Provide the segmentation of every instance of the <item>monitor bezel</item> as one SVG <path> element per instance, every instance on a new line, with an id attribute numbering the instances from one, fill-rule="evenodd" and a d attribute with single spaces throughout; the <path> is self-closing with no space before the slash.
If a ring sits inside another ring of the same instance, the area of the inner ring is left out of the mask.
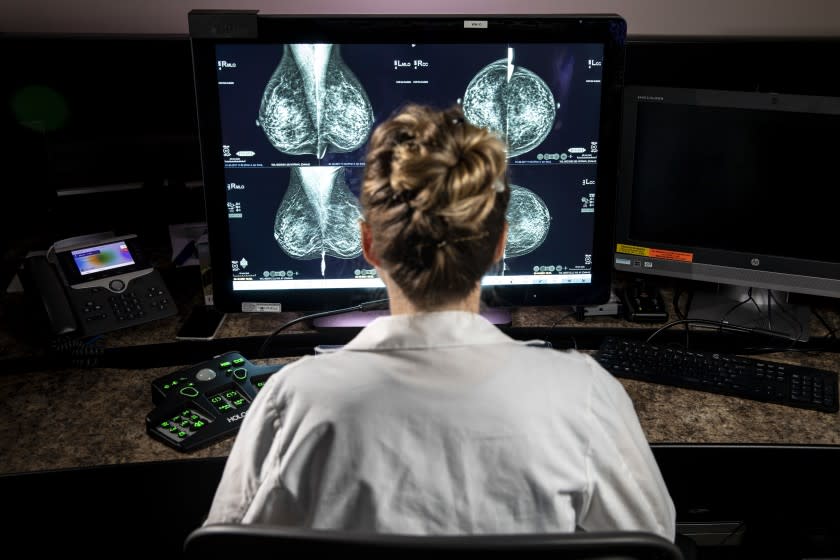
<path id="1" fill-rule="evenodd" d="M 482 43 L 502 41 L 538 43 L 556 43 L 559 36 L 567 43 L 598 43 L 604 46 L 599 147 L 596 177 L 596 206 L 593 243 L 591 283 L 487 287 L 482 291 L 488 304 L 504 307 L 543 305 L 587 305 L 604 303 L 610 299 L 612 279 L 612 248 L 615 193 L 618 161 L 618 144 L 626 33 L 626 22 L 619 15 L 538 15 L 516 16 L 480 15 L 439 16 L 323 16 L 319 15 L 293 16 L 259 15 L 255 13 L 232 13 L 235 25 L 227 27 L 218 23 L 225 21 L 225 13 L 210 13 L 210 25 L 198 25 L 199 18 L 209 14 L 191 12 L 190 28 L 209 243 L 212 268 L 214 306 L 228 312 L 252 310 L 317 310 L 357 304 L 384 296 L 383 288 L 360 288 L 233 291 L 223 162 L 221 157 L 212 156 L 221 144 L 215 46 L 223 44 L 298 43 L 315 42 L 346 43 L 438 43 L 457 42 Z M 487 21 L 486 28 L 465 28 L 465 21 Z"/>
<path id="2" fill-rule="evenodd" d="M 834 262 L 798 258 L 755 252 L 747 252 L 638 239 L 633 237 L 633 197 L 635 186 L 635 161 L 638 111 L 641 103 L 668 103 L 753 110 L 791 111 L 818 114 L 840 114 L 840 98 L 786 93 L 722 90 L 695 88 L 631 85 L 625 87 L 622 113 L 621 148 L 618 187 L 616 195 L 616 227 L 614 251 L 614 266 L 617 271 L 804 294 L 840 298 L 840 259 Z M 674 258 L 661 258 L 648 254 L 652 250 L 675 252 Z M 679 260 L 680 254 L 691 255 L 691 262 Z"/>

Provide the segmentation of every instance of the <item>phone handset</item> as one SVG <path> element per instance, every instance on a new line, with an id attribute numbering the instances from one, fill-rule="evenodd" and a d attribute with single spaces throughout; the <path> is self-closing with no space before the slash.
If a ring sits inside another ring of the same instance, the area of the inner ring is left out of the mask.
<path id="1" fill-rule="evenodd" d="M 54 265 L 50 263 L 45 255 L 33 255 L 25 260 L 25 265 L 28 269 L 28 274 L 40 298 L 47 315 L 52 333 L 58 336 L 65 335 L 75 332 L 78 327 L 72 308 L 64 289 L 63 284 Z"/>

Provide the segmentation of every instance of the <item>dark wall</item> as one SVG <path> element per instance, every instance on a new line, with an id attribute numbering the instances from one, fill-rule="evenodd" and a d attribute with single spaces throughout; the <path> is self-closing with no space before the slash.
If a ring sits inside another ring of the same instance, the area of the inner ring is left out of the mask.
<path id="1" fill-rule="evenodd" d="M 201 177 L 189 41 L 185 38 L 0 36 L 0 55 L 3 61 L 3 78 L 0 82 L 0 147 L 0 181 L 5 209 L 0 231 L 4 265 L 15 260 L 26 250 L 46 249 L 56 239 L 113 229 L 117 233 L 137 233 L 150 241 L 166 243 L 166 224 L 203 219 L 203 200 L 200 187 L 189 193 L 184 185 Z M 104 187 L 104 192 L 59 197 L 77 188 Z M 108 191 L 115 185 L 129 185 L 128 190 Z"/>

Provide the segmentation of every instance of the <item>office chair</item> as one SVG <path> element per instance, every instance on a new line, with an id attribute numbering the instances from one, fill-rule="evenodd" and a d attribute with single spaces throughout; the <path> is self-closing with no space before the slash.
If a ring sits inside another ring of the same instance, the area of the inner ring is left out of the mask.
<path id="1" fill-rule="evenodd" d="M 275 556 L 291 552 L 305 552 L 313 555 L 362 554 L 364 558 L 390 556 L 412 552 L 425 553 L 456 553 L 460 556 L 480 555 L 483 559 L 489 556 L 537 556 L 555 559 L 618 560 L 683 560 L 683 556 L 675 545 L 660 536 L 643 532 L 623 532 L 544 534 L 421 536 L 415 535 L 376 534 L 307 529 L 269 525 L 216 524 L 201 527 L 189 533 L 184 544 L 185 553 L 192 556 L 217 557 L 231 557 L 264 553 Z"/>

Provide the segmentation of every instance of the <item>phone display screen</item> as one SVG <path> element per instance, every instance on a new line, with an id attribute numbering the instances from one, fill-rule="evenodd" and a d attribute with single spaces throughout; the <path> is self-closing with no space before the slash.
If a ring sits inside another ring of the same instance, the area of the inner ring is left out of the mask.
<path id="1" fill-rule="evenodd" d="M 118 268 L 135 264 L 133 257 L 125 241 L 117 242 L 75 250 L 71 252 L 73 260 L 79 272 L 82 276 L 107 270 Z"/>

